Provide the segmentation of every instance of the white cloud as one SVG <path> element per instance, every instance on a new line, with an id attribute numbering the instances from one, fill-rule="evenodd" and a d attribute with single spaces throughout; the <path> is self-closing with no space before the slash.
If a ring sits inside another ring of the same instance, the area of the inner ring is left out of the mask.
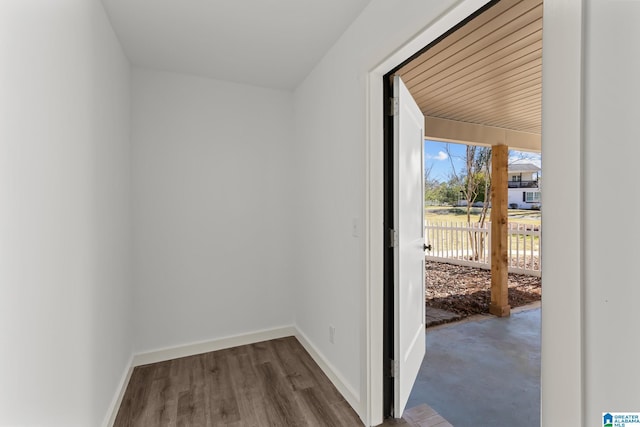
<path id="1" fill-rule="evenodd" d="M 427 159 L 431 159 L 440 161 L 447 160 L 449 157 L 447 153 L 443 151 L 439 151 L 437 155 L 432 155 L 428 154 L 426 155 Z"/>

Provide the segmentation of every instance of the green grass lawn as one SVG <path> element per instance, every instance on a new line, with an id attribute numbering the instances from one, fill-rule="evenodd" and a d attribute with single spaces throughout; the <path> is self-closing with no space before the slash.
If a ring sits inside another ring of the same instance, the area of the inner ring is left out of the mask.
<path id="1" fill-rule="evenodd" d="M 466 207 L 437 206 L 425 206 L 425 219 L 430 221 L 447 222 L 466 222 Z M 535 225 L 540 225 L 541 221 L 541 212 L 533 210 L 508 209 L 508 221 L 514 223 L 530 224 Z M 471 208 L 471 222 L 477 222 L 482 208 Z M 487 218 L 489 220 L 490 209 Z"/>

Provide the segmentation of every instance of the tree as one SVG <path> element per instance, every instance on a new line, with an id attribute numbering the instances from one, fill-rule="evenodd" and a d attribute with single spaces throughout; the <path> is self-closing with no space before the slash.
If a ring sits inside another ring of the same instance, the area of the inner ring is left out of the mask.
<path id="1" fill-rule="evenodd" d="M 450 144 L 446 144 L 445 148 L 450 160 L 452 173 L 452 177 L 457 181 L 461 183 L 461 191 L 466 204 L 466 208 L 467 222 L 470 222 L 471 210 L 472 205 L 477 201 L 483 201 L 484 206 L 481 215 L 482 224 L 487 213 L 491 179 L 491 148 L 467 145 L 464 157 L 453 155 L 450 148 Z M 463 160 L 465 167 L 463 171 L 457 171 L 454 160 L 457 158 Z"/>
<path id="2" fill-rule="evenodd" d="M 473 204 L 481 198 L 483 202 L 483 206 L 480 214 L 479 223 L 481 228 L 484 228 L 488 211 L 491 180 L 491 148 L 468 145 L 466 146 L 465 155 L 462 159 L 465 165 L 464 171 L 457 171 L 455 165 L 454 158 L 460 158 L 452 155 L 449 144 L 446 144 L 446 151 L 450 159 L 453 177 L 458 181 L 462 183 L 461 187 L 461 191 L 466 203 L 466 209 L 467 223 L 471 225 L 471 209 Z M 469 230 L 469 237 L 473 253 L 473 259 L 478 259 L 480 253 L 484 252 L 485 241 L 482 233 L 476 233 Z"/>
<path id="3" fill-rule="evenodd" d="M 461 187 L 459 182 L 455 178 L 451 177 L 447 182 L 440 182 L 436 180 L 425 180 L 425 201 L 429 201 L 439 205 L 448 205 L 455 206 L 459 200 L 459 198 Z"/>
<path id="4" fill-rule="evenodd" d="M 481 190 L 483 205 L 479 220 L 481 227 L 483 227 L 486 219 L 490 202 L 491 174 L 491 159 L 492 155 L 491 148 L 483 147 L 478 150 L 476 161 L 476 169 L 478 185 L 478 189 Z"/>
<path id="5" fill-rule="evenodd" d="M 438 181 L 430 179 L 430 175 L 433 168 L 433 164 L 425 165 L 424 176 L 424 200 L 439 203 L 437 196 L 436 198 L 437 189 L 440 183 Z"/>
<path id="6" fill-rule="evenodd" d="M 508 164 L 511 165 L 517 163 L 529 162 L 530 163 L 537 163 L 540 159 L 540 153 L 535 153 L 525 152 L 513 150 L 509 150 L 508 157 L 509 155 L 509 160 Z"/>

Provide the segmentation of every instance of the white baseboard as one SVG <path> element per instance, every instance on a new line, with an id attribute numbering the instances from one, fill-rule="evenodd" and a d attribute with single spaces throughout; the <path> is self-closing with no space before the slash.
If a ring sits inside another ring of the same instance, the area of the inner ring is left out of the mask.
<path id="1" fill-rule="evenodd" d="M 111 427 L 114 425 L 117 414 L 120 407 L 127 387 L 133 371 L 133 354 L 127 363 L 127 367 L 122 377 L 115 395 L 108 409 L 107 414 L 103 423 L 103 427 Z"/>
<path id="2" fill-rule="evenodd" d="M 295 336 L 326 375 L 355 411 L 361 416 L 362 413 L 361 408 L 360 396 L 343 378 L 339 372 L 310 341 L 303 332 L 296 328 L 296 332 Z"/>
<path id="3" fill-rule="evenodd" d="M 359 394 L 344 380 L 342 376 L 302 332 L 294 326 L 286 326 L 278 328 L 258 331 L 245 334 L 173 347 L 132 355 L 127 371 L 123 374 L 118 391 L 113 400 L 103 426 L 112 427 L 114 423 L 125 392 L 133 371 L 134 367 L 208 352 L 290 336 L 295 336 L 321 369 L 356 412 L 361 415 L 361 404 Z"/>
<path id="4" fill-rule="evenodd" d="M 245 334 L 189 344 L 152 351 L 134 355 L 133 362 L 134 367 L 173 359 L 195 355 L 228 348 L 295 335 L 296 331 L 295 326 L 285 326 L 283 327 L 258 331 Z"/>

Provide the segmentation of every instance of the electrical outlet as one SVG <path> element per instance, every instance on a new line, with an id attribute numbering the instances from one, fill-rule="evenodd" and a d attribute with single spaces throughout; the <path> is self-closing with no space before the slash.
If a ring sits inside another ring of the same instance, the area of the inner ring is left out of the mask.
<path id="1" fill-rule="evenodd" d="M 329 327 L 329 342 L 333 344 L 334 343 L 335 335 L 335 327 L 331 325 Z"/>

